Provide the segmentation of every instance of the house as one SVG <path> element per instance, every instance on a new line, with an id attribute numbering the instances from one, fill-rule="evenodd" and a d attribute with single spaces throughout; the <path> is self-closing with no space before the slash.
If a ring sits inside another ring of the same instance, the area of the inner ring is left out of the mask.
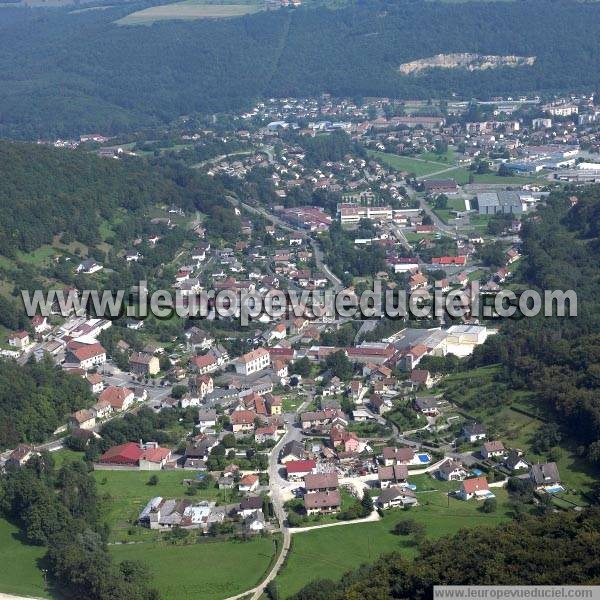
<path id="1" fill-rule="evenodd" d="M 246 530 L 252 533 L 258 533 L 264 530 L 266 526 L 264 514 L 263 514 L 262 510 L 255 510 L 252 514 L 247 516 L 244 520 L 244 526 Z"/>
<path id="2" fill-rule="evenodd" d="M 380 393 L 376 393 L 372 395 L 369 401 L 371 407 L 376 414 L 382 415 L 391 410 L 394 407 L 390 399 L 384 398 Z"/>
<path id="3" fill-rule="evenodd" d="M 530 479 L 532 483 L 537 490 L 546 490 L 560 485 L 561 481 L 557 465 L 554 461 L 549 463 L 535 464 L 532 467 L 530 473 Z"/>
<path id="4" fill-rule="evenodd" d="M 119 411 L 126 410 L 134 403 L 134 393 L 132 389 L 114 386 L 108 386 L 99 396 L 98 402 L 107 402 L 113 411 Z"/>
<path id="5" fill-rule="evenodd" d="M 68 349 L 64 365 L 66 367 L 75 367 L 88 370 L 106 363 L 106 351 L 100 343 L 87 344 L 75 343 Z"/>
<path id="6" fill-rule="evenodd" d="M 457 492 L 458 497 L 464 500 L 468 500 L 474 497 L 480 498 L 491 497 L 492 495 L 489 489 L 487 479 L 483 476 L 462 480 L 461 486 Z"/>
<path id="7" fill-rule="evenodd" d="M 239 374 L 248 375 L 260 371 L 269 367 L 271 361 L 269 352 L 263 348 L 259 348 L 241 356 L 235 363 L 236 372 Z"/>
<path id="8" fill-rule="evenodd" d="M 265 402 L 269 415 L 273 416 L 282 414 L 282 400 L 281 396 L 270 394 L 272 393 L 266 393 L 264 397 Z"/>
<path id="9" fill-rule="evenodd" d="M 99 394 L 104 388 L 104 383 L 100 374 L 96 373 L 89 373 L 85 378 L 87 382 L 90 387 L 90 391 L 94 394 Z"/>
<path id="10" fill-rule="evenodd" d="M 188 384 L 191 392 L 196 395 L 201 399 L 202 399 L 207 395 L 213 392 L 214 386 L 213 378 L 208 375 L 201 375 L 196 377 L 190 377 L 188 380 Z"/>
<path id="11" fill-rule="evenodd" d="M 231 414 L 230 419 L 234 433 L 249 433 L 254 431 L 255 427 L 255 419 L 257 418 L 257 414 L 251 410 L 236 410 Z"/>
<path id="12" fill-rule="evenodd" d="M 199 356 L 192 357 L 190 364 L 191 368 L 201 375 L 209 374 L 214 372 L 218 370 L 219 366 L 218 362 L 216 358 L 210 354 Z"/>
<path id="13" fill-rule="evenodd" d="M 34 333 L 38 334 L 42 334 L 47 331 L 51 329 L 51 325 L 47 322 L 47 317 L 39 315 L 35 315 L 32 319 L 31 323 Z"/>
<path id="14" fill-rule="evenodd" d="M 288 480 L 293 481 L 301 481 L 309 474 L 313 472 L 316 468 L 316 462 L 311 459 L 306 459 L 302 460 L 292 460 L 285 463 L 285 466 Z"/>
<path id="15" fill-rule="evenodd" d="M 207 429 L 214 428 L 217 422 L 217 414 L 216 410 L 212 409 L 199 409 L 198 414 L 198 422 L 196 426 L 202 433 Z"/>
<path id="16" fill-rule="evenodd" d="M 29 333 L 25 331 L 19 331 L 9 336 L 8 341 L 9 345 L 18 349 L 21 350 L 25 349 L 31 343 Z"/>
<path id="17" fill-rule="evenodd" d="M 463 481 L 468 475 L 468 471 L 463 467 L 462 462 L 451 459 L 447 459 L 440 466 L 437 472 L 437 476 L 444 481 Z"/>
<path id="18" fill-rule="evenodd" d="M 95 427 L 96 419 L 95 413 L 93 410 L 83 409 L 73 413 L 69 418 L 68 425 L 71 430 L 76 429 L 83 429 L 90 430 Z"/>
<path id="19" fill-rule="evenodd" d="M 416 386 L 423 386 L 428 389 L 433 385 L 433 378 L 428 370 L 416 369 L 411 372 L 410 379 L 411 383 Z"/>
<path id="20" fill-rule="evenodd" d="M 256 474 L 248 474 L 243 476 L 240 480 L 238 484 L 238 488 L 240 492 L 252 492 L 256 490 L 259 485 L 259 476 Z"/>
<path id="21" fill-rule="evenodd" d="M 25 444 L 19 444 L 9 455 L 6 461 L 5 466 L 8 468 L 20 468 L 27 463 L 30 458 L 37 454 L 32 446 Z"/>
<path id="22" fill-rule="evenodd" d="M 80 263 L 75 269 L 77 273 L 92 274 L 99 271 L 103 269 L 103 266 L 98 263 L 92 259 L 86 259 Z"/>
<path id="23" fill-rule="evenodd" d="M 405 487 L 398 487 L 394 486 L 382 490 L 377 499 L 377 504 L 381 509 L 385 509 L 409 506 L 414 506 L 418 504 L 418 502 L 414 492 L 410 489 Z"/>
<path id="24" fill-rule="evenodd" d="M 305 494 L 304 499 L 304 503 L 305 509 L 308 515 L 336 512 L 341 508 L 341 496 L 338 490 L 334 491 L 326 492 L 313 492 Z"/>
<path id="25" fill-rule="evenodd" d="M 338 476 L 336 472 L 328 472 L 326 473 L 313 473 L 309 474 L 304 477 L 305 488 L 307 492 L 325 492 L 337 490 L 338 486 Z"/>
<path id="26" fill-rule="evenodd" d="M 378 472 L 378 485 L 383 489 L 396 484 L 405 484 L 408 476 L 408 469 L 406 465 L 401 465 L 396 465 L 379 467 Z"/>
<path id="27" fill-rule="evenodd" d="M 203 330 L 197 327 L 192 327 L 183 334 L 186 336 L 188 350 L 200 350 L 205 351 L 211 349 L 216 340 Z"/>
<path id="28" fill-rule="evenodd" d="M 165 530 L 174 528 L 195 529 L 207 529 L 212 511 L 216 503 L 204 501 L 194 504 L 189 500 L 164 499 L 161 497 L 156 497 L 151 499 L 139 515 L 138 522 L 148 527 L 153 530 Z"/>
<path id="29" fill-rule="evenodd" d="M 413 403 L 414 409 L 426 416 L 433 417 L 439 415 L 440 413 L 439 407 L 440 401 L 438 398 L 429 396 L 431 397 L 418 397 L 414 399 Z"/>
<path id="30" fill-rule="evenodd" d="M 278 437 L 276 425 L 272 424 L 270 425 L 256 428 L 255 433 L 255 441 L 260 444 L 262 444 L 269 440 L 276 441 Z"/>
<path id="31" fill-rule="evenodd" d="M 506 451 L 502 442 L 498 440 L 493 441 L 485 442 L 481 449 L 481 455 L 487 459 L 495 457 L 501 457 L 505 455 Z"/>
<path id="32" fill-rule="evenodd" d="M 160 470 L 171 457 L 171 452 L 168 448 L 160 448 L 156 442 L 150 442 L 146 444 L 130 442 L 109 448 L 99 459 L 99 464 L 126 467 L 136 467 L 142 470 Z"/>
<path id="33" fill-rule="evenodd" d="M 530 465 L 523 459 L 521 454 L 516 450 L 509 450 L 509 451 L 504 461 L 504 466 L 511 471 L 517 471 L 522 470 L 529 469 Z"/>
<path id="34" fill-rule="evenodd" d="M 304 446 L 301 442 L 296 440 L 292 440 L 284 445 L 280 453 L 279 462 L 285 464 L 291 461 L 299 461 L 305 458 L 306 452 Z"/>
<path id="35" fill-rule="evenodd" d="M 104 401 L 99 401 L 90 409 L 94 412 L 96 419 L 103 419 L 109 416 L 113 412 L 113 408 L 108 400 L 102 400 Z"/>
<path id="36" fill-rule="evenodd" d="M 356 433 L 347 431 L 341 424 L 334 424 L 330 430 L 330 442 L 332 447 L 337 449 L 338 448 L 345 452 L 357 452 L 360 446 L 360 442 Z"/>
<path id="37" fill-rule="evenodd" d="M 383 447 L 382 454 L 383 464 L 386 466 L 391 466 L 397 464 L 404 464 L 402 465 L 414 464 L 415 457 L 415 453 L 413 449 L 409 447 L 403 447 L 399 448 L 391 447 Z"/>
<path id="38" fill-rule="evenodd" d="M 471 423 L 463 426 L 462 434 L 466 440 L 472 443 L 486 438 L 487 433 L 485 428 L 482 424 L 476 423 Z"/>
<path id="39" fill-rule="evenodd" d="M 133 352 L 129 359 L 129 368 L 131 373 L 140 376 L 152 376 L 157 374 L 160 370 L 159 358 L 150 354 L 139 352 Z"/>

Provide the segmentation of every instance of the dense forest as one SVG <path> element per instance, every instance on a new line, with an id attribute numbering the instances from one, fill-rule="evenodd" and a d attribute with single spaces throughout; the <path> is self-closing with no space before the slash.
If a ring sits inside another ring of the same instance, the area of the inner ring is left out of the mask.
<path id="1" fill-rule="evenodd" d="M 92 247 L 102 241 L 100 228 L 103 221 L 125 221 L 116 225 L 115 239 L 124 242 L 151 230 L 151 225 L 145 214 L 149 208 L 158 205 L 169 206 L 173 204 L 189 212 L 197 209 L 208 214 L 211 232 L 235 239 L 238 231 L 233 213 L 222 200 L 227 191 L 218 179 L 200 175 L 175 161 L 151 162 L 133 158 L 118 161 L 100 158 L 82 151 L 57 150 L 49 147 L 0 141 L 0 207 L 3 217 L 0 223 L 0 255 L 14 257 L 18 251 L 29 252 L 53 240 L 54 236 L 62 234 L 61 241 L 67 244 L 75 240 Z M 115 219 L 118 208 L 127 212 L 127 219 Z"/>
<path id="2" fill-rule="evenodd" d="M 341 581 L 318 580 L 309 584 L 294 596 L 292 600 L 367 600 L 400 599 L 423 600 L 433 597 L 433 585 L 570 585 L 597 584 L 600 576 L 600 565 L 595 548 L 600 544 L 600 510 L 594 509 L 580 515 L 561 513 L 521 519 L 494 529 L 483 527 L 470 530 L 463 530 L 452 536 L 422 543 L 415 559 L 410 561 L 398 553 L 383 556 L 370 566 L 364 566 L 345 575 Z"/>
<path id="3" fill-rule="evenodd" d="M 162 123 L 182 114 L 216 112 L 243 107 L 259 97 L 329 93 L 356 98 L 375 95 L 405 98 L 449 97 L 452 92 L 466 98 L 535 91 L 542 92 L 595 90 L 600 82 L 597 61 L 600 54 L 600 4 L 542 0 L 523 2 L 448 3 L 420 1 L 359 0 L 335 11 L 326 8 L 270 11 L 233 19 L 156 23 L 149 27 L 115 26 L 115 20 L 147 4 L 141 2 L 95 10 L 3 8 L 0 14 L 0 136 L 31 138 L 88 133 L 95 130 L 114 133 Z M 470 52 L 498 55 L 536 56 L 533 66 L 476 71 L 436 69 L 417 76 L 399 74 L 400 63 L 448 52 Z"/>
<path id="4" fill-rule="evenodd" d="M 47 439 L 57 427 L 65 423 L 66 417 L 75 410 L 93 405 L 94 400 L 85 381 L 81 378 L 68 375 L 61 369 L 55 366 L 50 360 L 18 366 L 11 360 L 0 360 L 0 449 L 12 448 L 21 442 L 39 443 Z"/>
<path id="5" fill-rule="evenodd" d="M 600 187 L 576 191 L 578 202 L 572 209 L 568 200 L 570 193 L 556 194 L 549 199 L 547 207 L 539 211 L 538 217 L 527 220 L 523 230 L 523 250 L 527 257 L 521 273 L 521 287 L 541 290 L 570 289 L 577 293 L 577 318 L 542 317 L 504 321 L 501 335 L 490 338 L 486 344 L 476 350 L 470 366 L 483 364 L 500 363 L 505 367 L 504 379 L 513 389 L 534 391 L 536 403 L 566 429 L 581 447 L 581 451 L 590 461 L 600 464 L 600 329 L 600 281 L 598 275 L 598 260 L 600 256 L 600 240 L 598 236 L 598 218 L 600 211 Z"/>

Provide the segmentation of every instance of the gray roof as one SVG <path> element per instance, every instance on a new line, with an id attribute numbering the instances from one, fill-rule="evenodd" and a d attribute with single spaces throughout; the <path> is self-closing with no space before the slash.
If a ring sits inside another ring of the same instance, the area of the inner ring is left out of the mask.
<path id="1" fill-rule="evenodd" d="M 389 502 L 401 496 L 404 496 L 410 498 L 416 498 L 414 492 L 409 488 L 403 488 L 394 486 L 382 490 L 378 497 L 378 503 L 384 503 Z"/>
<path id="2" fill-rule="evenodd" d="M 477 200 L 479 208 L 486 207 L 494 207 L 499 206 L 498 194 L 494 192 L 486 192 L 477 194 Z"/>
<path id="3" fill-rule="evenodd" d="M 296 440 L 292 440 L 284 445 L 281 451 L 280 455 L 281 457 L 290 456 L 295 456 L 300 457 L 304 456 L 305 450 L 304 445 L 300 442 Z"/>
<path id="4" fill-rule="evenodd" d="M 551 462 L 547 463 L 533 465 L 530 474 L 531 478 L 535 484 L 539 486 L 557 483 L 560 483 L 560 477 L 558 468 L 555 462 Z"/>

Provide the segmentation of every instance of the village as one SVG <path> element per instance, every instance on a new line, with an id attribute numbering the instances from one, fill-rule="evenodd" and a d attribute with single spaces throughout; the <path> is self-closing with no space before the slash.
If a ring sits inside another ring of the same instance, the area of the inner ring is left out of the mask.
<path id="1" fill-rule="evenodd" d="M 115 321 L 72 309 L 65 315 L 57 300 L 49 317 L 35 316 L 27 328 L 8 333 L 0 353 L 19 362 L 49 360 L 87 385 L 95 402 L 74 412 L 45 444 L 22 444 L 0 455 L 3 469 L 19 468 L 39 452 L 85 456 L 99 482 L 135 477 L 143 491 L 119 513 L 113 543 L 193 532 L 206 537 L 282 536 L 281 554 L 269 575 L 275 577 L 290 550 L 291 538 L 312 529 L 381 521 L 391 511 L 444 518 L 445 509 L 471 510 L 494 519 L 516 491 L 536 503 L 579 511 L 578 493 L 563 460 L 540 451 L 520 429 L 544 427 L 545 419 L 521 398 L 482 410 L 468 404 L 475 394 L 495 395 L 501 387 L 495 365 L 464 372 L 457 368 L 498 332 L 494 314 L 473 314 L 467 306 L 463 317 L 387 318 L 365 320 L 331 316 L 259 315 L 247 328 L 217 317 L 186 321 L 177 334 L 160 336 L 142 319 L 131 317 Z M 184 144 L 232 143 L 236 150 L 201 163 L 205 175 L 246 180 L 253 174 L 266 175 L 265 189 L 252 198 L 229 199 L 240 224 L 239 239 L 231 244 L 215 237 L 199 216 L 165 203 L 149 218 L 154 228 L 119 257 L 127 265 L 142 264 L 172 230 L 183 229 L 194 240 L 172 253 L 167 285 L 187 301 L 208 289 L 266 296 L 274 290 L 335 291 L 356 296 L 378 284 L 385 290 L 473 294 L 473 284 L 490 297 L 504 289 L 518 290 L 513 278 L 521 263 L 521 227 L 556 185 L 593 183 L 599 179 L 597 109 L 592 97 L 564 98 L 543 105 L 539 99 L 502 99 L 489 105 L 449 102 L 444 107 L 415 104 L 412 109 L 382 98 L 361 105 L 324 96 L 318 99 L 271 100 L 236 116 L 227 135 L 206 129 L 178 134 Z M 156 426 L 148 438 L 109 443 L 114 423 L 164 417 L 169 426 Z M 93 151 L 111 161 L 141 152 L 134 143 L 115 146 L 107 136 L 53 142 L 58 147 L 97 144 Z M 78 275 L 102 279 L 108 270 L 99 258 L 63 256 L 54 259 Z M 82 289 L 63 288 L 63 300 L 77 298 Z M 326 150 L 305 140 L 336 140 Z M 269 578 L 250 592 L 259 594 Z"/>

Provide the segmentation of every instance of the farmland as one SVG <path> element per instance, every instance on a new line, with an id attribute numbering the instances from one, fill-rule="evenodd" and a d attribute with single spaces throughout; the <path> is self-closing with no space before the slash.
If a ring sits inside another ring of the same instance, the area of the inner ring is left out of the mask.
<path id="1" fill-rule="evenodd" d="M 181 2 L 156 6 L 134 12 L 118 20 L 117 25 L 149 25 L 155 22 L 170 20 L 190 20 L 210 18 L 221 18 L 236 17 L 260 11 L 261 6 L 250 2 L 229 3 L 225 2 L 216 4 L 199 0 L 186 0 Z"/>

